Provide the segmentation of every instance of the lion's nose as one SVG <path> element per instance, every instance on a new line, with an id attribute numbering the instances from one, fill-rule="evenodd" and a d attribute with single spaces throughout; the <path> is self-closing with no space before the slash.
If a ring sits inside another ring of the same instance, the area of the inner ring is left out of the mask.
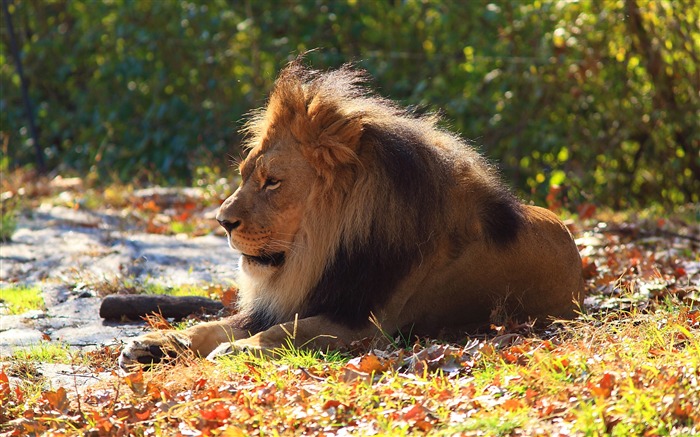
<path id="1" fill-rule="evenodd" d="M 241 222 L 240 220 L 231 221 L 224 219 L 217 219 L 217 220 L 221 226 L 225 229 L 227 233 L 229 233 L 234 230 L 240 226 Z"/>

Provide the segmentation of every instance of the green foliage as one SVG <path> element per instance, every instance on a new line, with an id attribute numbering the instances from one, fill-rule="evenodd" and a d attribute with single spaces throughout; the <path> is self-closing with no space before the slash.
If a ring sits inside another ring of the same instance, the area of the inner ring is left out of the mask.
<path id="1" fill-rule="evenodd" d="M 700 110 L 698 58 L 700 51 L 700 8 L 694 0 L 585 0 L 574 2 L 558 0 L 441 2 L 436 0 L 395 2 L 325 1 L 291 2 L 214 0 L 203 3 L 183 0 L 86 2 L 17 0 L 11 14 L 22 48 L 24 65 L 41 132 L 40 140 L 51 166 L 129 181 L 138 178 L 160 181 L 191 180 L 198 164 L 226 167 L 225 153 L 237 154 L 239 120 L 250 109 L 261 106 L 279 68 L 301 51 L 322 47 L 308 57 L 315 68 L 330 68 L 352 59 L 370 72 L 380 93 L 417 107 L 443 111 L 448 124 L 498 162 L 506 176 L 520 190 L 541 203 L 556 184 L 574 205 L 590 201 L 617 207 L 658 202 L 671 205 L 700 201 Z M 34 160 L 16 74 L 8 53 L 8 33 L 3 26 L 0 68 L 2 131 L 9 136 L 13 162 L 22 165 Z"/>
<path id="2" fill-rule="evenodd" d="M 16 212 L 16 208 L 8 202 L 2 202 L 1 206 L 2 208 L 0 215 L 0 242 L 4 243 L 10 241 L 12 236 L 16 229 L 17 225 Z"/>
<path id="3" fill-rule="evenodd" d="M 20 314 L 30 310 L 44 309 L 44 301 L 42 292 L 39 287 L 30 287 L 18 285 L 13 285 L 4 288 L 0 288 L 0 299 L 7 308 L 10 314 Z"/>

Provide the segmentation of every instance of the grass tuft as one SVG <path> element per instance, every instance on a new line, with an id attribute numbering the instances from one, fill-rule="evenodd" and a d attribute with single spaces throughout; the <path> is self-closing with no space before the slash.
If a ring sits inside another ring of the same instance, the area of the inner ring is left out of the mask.
<path id="1" fill-rule="evenodd" d="M 0 289 L 0 299 L 6 307 L 9 314 L 21 314 L 30 310 L 44 310 L 44 301 L 41 289 L 37 286 L 32 286 L 12 285 Z"/>
<path id="2" fill-rule="evenodd" d="M 69 345 L 63 342 L 51 341 L 43 341 L 39 343 L 26 348 L 18 349 L 12 352 L 12 356 L 13 360 L 20 361 L 24 361 L 59 364 L 73 364 L 74 358 L 73 354 Z"/>

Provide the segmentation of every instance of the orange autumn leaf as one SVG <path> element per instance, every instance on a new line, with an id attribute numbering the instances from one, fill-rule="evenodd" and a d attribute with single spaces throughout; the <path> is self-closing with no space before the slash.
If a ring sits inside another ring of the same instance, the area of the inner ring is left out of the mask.
<path id="1" fill-rule="evenodd" d="M 210 409 L 201 410 L 201 414 L 204 419 L 212 421 L 217 420 L 219 421 L 227 419 L 230 417 L 230 410 L 221 405 L 218 405 Z"/>
<path id="2" fill-rule="evenodd" d="M 168 390 L 155 384 L 155 383 L 149 381 L 146 385 L 145 393 L 149 395 L 152 400 L 157 401 L 167 401 L 172 397 Z"/>
<path id="3" fill-rule="evenodd" d="M 350 360 L 345 368 L 347 374 L 352 374 L 354 377 L 347 379 L 350 380 L 356 379 L 358 376 L 369 375 L 373 373 L 381 373 L 386 371 L 390 368 L 392 364 L 390 360 L 383 360 L 373 354 L 366 354 L 364 356 Z"/>
<path id="4" fill-rule="evenodd" d="M 175 215 L 174 218 L 176 221 L 181 222 L 186 222 L 189 218 L 190 220 L 191 214 L 187 211 L 185 211 L 180 214 Z"/>
<path id="5" fill-rule="evenodd" d="M 145 211 L 156 212 L 160 212 L 161 208 L 158 206 L 156 202 L 152 200 L 149 200 L 140 205 L 140 209 Z"/>
<path id="6" fill-rule="evenodd" d="M 510 398 L 512 399 L 507 399 L 502 405 L 503 408 L 508 411 L 514 411 L 523 408 L 523 405 L 521 401 L 517 399 L 514 399 Z"/>
<path id="7" fill-rule="evenodd" d="M 526 400 L 528 403 L 532 403 L 536 398 L 539 394 L 537 391 L 530 388 L 528 388 L 527 390 L 526 388 L 525 396 Z"/>
<path id="8" fill-rule="evenodd" d="M 361 358 L 358 366 L 358 370 L 367 373 L 378 372 L 382 372 L 388 369 L 388 364 L 382 362 L 377 356 L 372 354 L 368 354 Z"/>
<path id="9" fill-rule="evenodd" d="M 402 418 L 405 420 L 412 420 L 410 419 L 421 420 L 426 417 L 426 409 L 422 405 L 416 404 L 411 407 L 403 414 Z"/>
<path id="10" fill-rule="evenodd" d="M 521 355 L 519 354 L 515 354 L 510 351 L 502 351 L 502 356 L 505 362 L 511 364 L 517 363 Z"/>
<path id="11" fill-rule="evenodd" d="M 206 384 L 207 383 L 207 379 L 203 378 L 199 378 L 195 383 L 193 389 L 193 391 L 198 391 L 203 388 Z"/>
<path id="12" fill-rule="evenodd" d="M 551 415 L 554 411 L 555 410 L 555 406 L 554 405 L 549 403 L 545 403 L 538 408 L 538 416 L 541 418 L 547 417 Z"/>
<path id="13" fill-rule="evenodd" d="M 589 388 L 594 395 L 604 398 L 609 398 L 615 385 L 615 376 L 607 372 L 606 372 L 596 384 L 589 383 Z"/>
<path id="14" fill-rule="evenodd" d="M 127 385 L 132 391 L 132 392 L 138 396 L 142 396 L 146 394 L 147 390 L 147 386 L 144 382 L 143 374 L 143 370 L 139 369 L 137 372 L 129 373 L 123 378 Z"/>
<path id="15" fill-rule="evenodd" d="M 233 308 L 237 302 L 238 288 L 233 286 L 221 291 L 220 298 L 224 307 L 229 308 Z"/>
<path id="16" fill-rule="evenodd" d="M 147 420 L 151 415 L 151 410 L 149 409 L 145 409 L 145 410 L 141 412 L 136 411 L 135 410 L 134 415 L 138 420 L 143 421 Z"/>
<path id="17" fill-rule="evenodd" d="M 17 402 L 20 403 L 24 402 L 24 393 L 20 387 L 19 386 L 15 386 L 14 389 L 15 397 Z M 0 399 L 2 399 L 2 397 L 0 394 Z"/>
<path id="18" fill-rule="evenodd" d="M 322 407 L 322 410 L 327 410 L 333 408 L 338 408 L 338 407 L 343 405 L 342 403 L 336 400 L 327 400 Z"/>
<path id="19" fill-rule="evenodd" d="M 433 427 L 432 423 L 425 420 L 419 420 L 415 422 L 414 426 L 420 429 L 421 431 L 426 432 L 430 431 Z"/>
<path id="20" fill-rule="evenodd" d="M 0 399 L 4 400 L 9 394 L 10 393 L 10 389 L 9 378 L 5 372 L 3 367 L 3 369 L 0 369 Z"/>
<path id="21" fill-rule="evenodd" d="M 47 402 L 52 409 L 62 412 L 66 411 L 69 406 L 69 401 L 67 395 L 66 388 L 60 387 L 55 391 L 48 391 L 43 393 L 42 398 L 47 401 Z"/>
<path id="22" fill-rule="evenodd" d="M 171 330 L 175 328 L 168 320 L 164 318 L 162 314 L 153 312 L 142 317 L 142 319 L 146 321 L 150 328 L 158 330 Z"/>

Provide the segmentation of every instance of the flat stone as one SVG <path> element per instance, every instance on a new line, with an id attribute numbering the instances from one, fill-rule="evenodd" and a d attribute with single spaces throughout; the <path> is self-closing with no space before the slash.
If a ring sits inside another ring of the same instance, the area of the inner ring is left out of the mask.
<path id="1" fill-rule="evenodd" d="M 38 330 L 30 328 L 13 328 L 1 331 L 0 332 L 0 356 L 9 355 L 13 349 L 22 346 L 29 346 L 40 343 L 44 338 L 44 334 Z"/>
<path id="2" fill-rule="evenodd" d="M 153 283 L 169 287 L 217 284 L 228 285 L 233 282 L 240 256 L 229 248 L 225 237 L 213 234 L 194 238 L 145 233 L 130 226 L 122 211 L 93 211 L 56 206 L 47 203 L 30 212 L 22 213 L 18 219 L 18 227 L 11 241 L 0 245 L 0 288 L 16 284 L 41 287 L 44 295 L 46 310 L 20 315 L 0 315 L 0 357 L 10 355 L 17 347 L 32 347 L 47 338 L 81 348 L 119 343 L 120 339 L 144 333 L 144 323 L 106 323 L 98 316 L 101 299 L 98 295 L 103 284 L 113 282 L 118 289 L 120 283 Z M 202 196 L 199 190 L 165 189 L 155 188 L 138 192 L 138 197 L 153 197 L 166 202 L 188 201 Z"/>

